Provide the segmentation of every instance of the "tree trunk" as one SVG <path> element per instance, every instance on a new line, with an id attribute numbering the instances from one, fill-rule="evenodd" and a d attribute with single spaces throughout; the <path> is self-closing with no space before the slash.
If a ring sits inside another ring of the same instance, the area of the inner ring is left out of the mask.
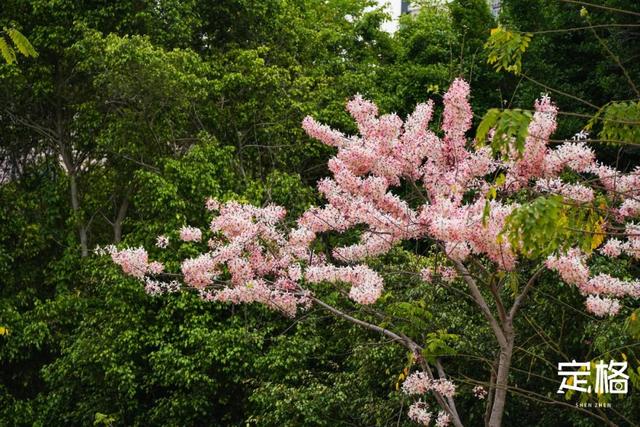
<path id="1" fill-rule="evenodd" d="M 501 346 L 499 357 L 495 386 L 495 392 L 488 427 L 500 427 L 502 424 L 502 419 L 505 407 L 508 388 L 508 377 L 510 369 L 514 343 L 514 336 L 510 324 L 505 332 L 505 337 L 507 342 L 505 346 Z"/>
<path id="2" fill-rule="evenodd" d="M 128 208 L 129 203 L 128 190 L 118 210 L 117 215 L 113 224 L 114 238 L 114 244 L 120 243 L 122 236 L 122 224 L 126 216 Z"/>
<path id="3" fill-rule="evenodd" d="M 499 353 L 492 364 L 491 371 L 486 408 L 485 407 L 484 422 L 485 426 L 488 426 L 492 410 L 495 392 L 495 385 L 498 367 L 499 359 Z"/>
<path id="4" fill-rule="evenodd" d="M 72 207 L 73 212 L 74 216 L 74 220 L 77 224 L 80 242 L 81 250 L 81 257 L 88 257 L 88 246 L 87 231 L 85 227 L 80 220 L 80 206 L 77 183 L 75 175 L 71 173 L 69 176 L 70 180 L 70 188 Z"/>

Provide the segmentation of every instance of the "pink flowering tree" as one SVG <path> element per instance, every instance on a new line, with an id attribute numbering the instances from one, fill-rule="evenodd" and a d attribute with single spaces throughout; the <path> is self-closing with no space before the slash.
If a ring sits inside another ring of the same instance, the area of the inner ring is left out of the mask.
<path id="1" fill-rule="evenodd" d="M 328 163 L 331 176 L 320 181 L 317 186 L 327 203 L 307 210 L 292 228 L 284 226 L 285 210 L 277 206 L 256 207 L 231 201 L 224 203 L 209 199 L 206 205 L 213 215 L 207 230 L 186 226 L 179 231 L 180 240 L 208 246 L 206 251 L 183 260 L 179 272 L 167 272 L 161 263 L 150 260 L 144 248 L 105 248 L 125 273 L 141 280 L 150 294 L 194 289 L 205 300 L 234 304 L 259 302 L 292 317 L 314 304 L 338 317 L 382 334 L 408 349 L 418 367 L 403 382 L 402 391 L 418 398 L 408 411 L 409 417 L 421 425 L 463 425 L 463 418 L 455 408 L 456 385 L 448 378 L 441 358 L 424 358 L 424 344 L 396 330 L 354 317 L 318 298 L 317 287 L 332 283 L 357 304 L 373 307 L 385 292 L 382 276 L 367 263 L 405 241 L 420 241 L 432 246 L 445 261 L 415 272 L 424 282 L 444 283 L 468 294 L 492 331 L 499 356 L 496 371 L 487 382 L 488 390 L 478 385 L 472 393 L 487 403 L 486 424 L 499 427 L 504 413 L 512 355 L 517 335 L 513 321 L 543 271 L 552 270 L 565 284 L 574 285 L 585 298 L 585 309 L 597 316 L 613 316 L 623 309 L 623 302 L 640 297 L 640 282 L 591 273 L 589 265 L 594 250 L 610 257 L 640 258 L 640 226 L 633 222 L 640 214 L 640 169 L 624 174 L 597 162 L 593 151 L 579 138 L 552 147 L 549 140 L 556 127 L 557 109 L 546 95 L 535 102 L 535 112 L 524 122 L 524 131 L 510 132 L 497 115 L 480 125 L 479 137 L 472 141 L 467 135 L 472 122 L 468 83 L 457 78 L 445 95 L 440 136 L 429 128 L 435 108 L 432 101 L 419 105 L 405 121 L 394 114 L 380 116 L 376 105 L 357 96 L 346 104 L 357 125 L 360 135 L 348 136 L 306 117 L 302 125 L 309 135 L 338 150 Z M 329 252 L 318 250 L 317 239 L 324 233 L 341 233 L 357 232 L 358 242 L 334 248 Z M 169 236 L 157 236 L 158 248 L 172 248 Z"/>

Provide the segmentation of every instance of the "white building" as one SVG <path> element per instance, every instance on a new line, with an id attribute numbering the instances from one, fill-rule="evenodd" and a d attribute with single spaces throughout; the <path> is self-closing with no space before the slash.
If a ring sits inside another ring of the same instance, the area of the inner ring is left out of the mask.
<path id="1" fill-rule="evenodd" d="M 396 31 L 398 27 L 398 20 L 401 15 L 408 14 L 413 14 L 418 12 L 419 6 L 407 0 L 376 0 L 379 5 L 384 6 L 391 17 L 391 20 L 384 23 L 382 29 L 388 32 L 392 33 Z M 492 14 L 497 17 L 499 13 L 501 0 L 487 0 L 489 4 Z M 441 0 L 445 3 L 449 0 Z"/>

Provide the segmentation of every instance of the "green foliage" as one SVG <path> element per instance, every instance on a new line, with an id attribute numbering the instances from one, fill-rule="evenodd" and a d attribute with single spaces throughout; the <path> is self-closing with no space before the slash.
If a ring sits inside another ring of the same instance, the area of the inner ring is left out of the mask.
<path id="1" fill-rule="evenodd" d="M 626 325 L 629 335 L 635 339 L 640 339 L 640 309 L 635 309 L 626 321 Z"/>
<path id="2" fill-rule="evenodd" d="M 15 50 L 17 49 L 19 53 L 26 57 L 30 57 L 34 58 L 38 56 L 38 54 L 29 41 L 22 33 L 15 28 L 10 28 L 4 27 L 3 30 L 4 34 L 0 34 L 0 53 L 8 65 L 16 62 L 16 54 Z"/>
<path id="3" fill-rule="evenodd" d="M 488 50 L 488 55 L 487 62 L 494 67 L 496 71 L 504 70 L 517 75 L 520 74 L 522 67 L 522 56 L 528 47 L 533 35 L 530 33 L 522 33 L 510 31 L 500 26 L 491 30 L 491 34 L 484 47 Z"/>
<path id="4" fill-rule="evenodd" d="M 533 115 L 528 111 L 517 109 L 509 109 L 501 110 L 493 108 L 489 109 L 478 126 L 476 132 L 476 142 L 481 146 L 485 145 L 491 130 L 495 131 L 490 143 L 494 155 L 501 155 L 506 159 L 514 147 L 521 156 L 524 151 L 526 138 L 528 134 L 528 127 Z"/>
<path id="5" fill-rule="evenodd" d="M 2 55 L 6 63 L 11 64 L 16 61 L 16 57 L 15 52 L 12 47 L 11 47 L 3 37 L 0 37 L 0 52 Z"/>
<path id="6" fill-rule="evenodd" d="M 420 336 L 430 329 L 432 324 L 433 316 L 427 308 L 426 300 L 420 301 L 400 301 L 389 304 L 385 307 L 385 312 L 387 313 L 389 321 L 379 325 L 386 328 L 392 323 L 396 328 L 409 336 Z"/>
<path id="7" fill-rule="evenodd" d="M 422 354 L 425 358 L 425 359 L 431 363 L 435 363 L 437 359 L 446 356 L 451 356 L 457 353 L 456 349 L 452 345 L 459 341 L 459 336 L 455 334 L 447 333 L 446 330 L 439 330 L 434 332 L 430 332 L 426 337 Z"/>
<path id="8" fill-rule="evenodd" d="M 600 213 L 604 199 L 597 199 L 594 206 L 576 206 L 566 202 L 561 196 L 553 195 L 539 197 L 530 202 L 515 209 L 507 218 L 504 229 L 501 235 L 506 237 L 514 248 L 524 255 L 533 258 L 543 258 L 559 250 L 564 250 L 574 247 L 579 247 L 586 253 L 590 253 L 601 244 L 604 238 L 602 227 L 603 219 Z"/>
<path id="9" fill-rule="evenodd" d="M 117 420 L 116 416 L 104 414 L 99 412 L 96 412 L 94 421 L 93 425 L 96 426 L 101 426 L 99 425 L 108 426 L 112 426 Z"/>
<path id="10" fill-rule="evenodd" d="M 613 145 L 636 144 L 640 144 L 640 101 L 613 101 L 600 108 L 596 113 L 588 122 L 584 129 L 591 131 L 600 127 L 598 137 L 603 143 Z"/>

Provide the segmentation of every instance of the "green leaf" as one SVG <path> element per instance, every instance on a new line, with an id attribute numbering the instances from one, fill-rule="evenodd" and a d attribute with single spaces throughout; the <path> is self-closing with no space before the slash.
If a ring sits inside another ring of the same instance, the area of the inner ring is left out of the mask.
<path id="1" fill-rule="evenodd" d="M 38 55 L 36 51 L 26 37 L 15 28 L 4 28 L 4 30 L 8 35 L 18 50 L 21 54 L 27 57 L 37 57 Z"/>
<path id="2" fill-rule="evenodd" d="M 491 65 L 498 71 L 504 70 L 516 74 L 521 74 L 522 56 L 528 47 L 532 37 L 532 33 L 512 32 L 500 26 L 491 30 L 490 36 L 485 45 L 488 55 L 487 62 Z"/>
<path id="3" fill-rule="evenodd" d="M 600 125 L 601 128 L 598 134 L 599 139 L 610 145 L 619 145 L 623 143 L 627 143 L 636 144 L 640 143 L 640 102 L 636 101 L 615 101 L 607 104 L 598 110 L 585 127 L 585 130 L 592 131 Z"/>
<path id="4" fill-rule="evenodd" d="M 16 57 L 14 49 L 8 44 L 5 38 L 0 36 L 0 52 L 6 62 L 6 63 L 11 64 L 15 62 L 16 61 Z"/>
<path id="5" fill-rule="evenodd" d="M 607 209 L 602 198 L 597 198 L 595 205 L 581 206 L 576 206 L 570 203 L 565 203 L 562 197 L 557 195 L 536 198 L 533 202 L 521 206 L 513 211 L 507 218 L 501 234 L 506 236 L 514 249 L 524 255 L 531 258 L 546 257 L 554 252 L 572 247 L 580 247 L 585 253 L 589 253 L 603 242 L 602 227 L 603 219 L 599 211 Z"/>
<path id="6" fill-rule="evenodd" d="M 497 121 L 501 114 L 500 110 L 493 108 L 494 109 L 489 109 L 478 126 L 476 133 L 476 141 L 480 146 L 484 145 L 488 134 L 491 128 L 494 127 Z"/>
<path id="7" fill-rule="evenodd" d="M 476 141 L 479 146 L 485 145 L 490 130 L 494 128 L 494 134 L 491 143 L 492 152 L 496 155 L 501 155 L 506 158 L 513 147 L 521 154 L 524 152 L 526 138 L 528 134 L 528 129 L 532 116 L 530 112 L 519 109 L 508 109 L 502 110 L 494 109 L 490 109 L 485 115 L 478 127 L 476 135 Z"/>

